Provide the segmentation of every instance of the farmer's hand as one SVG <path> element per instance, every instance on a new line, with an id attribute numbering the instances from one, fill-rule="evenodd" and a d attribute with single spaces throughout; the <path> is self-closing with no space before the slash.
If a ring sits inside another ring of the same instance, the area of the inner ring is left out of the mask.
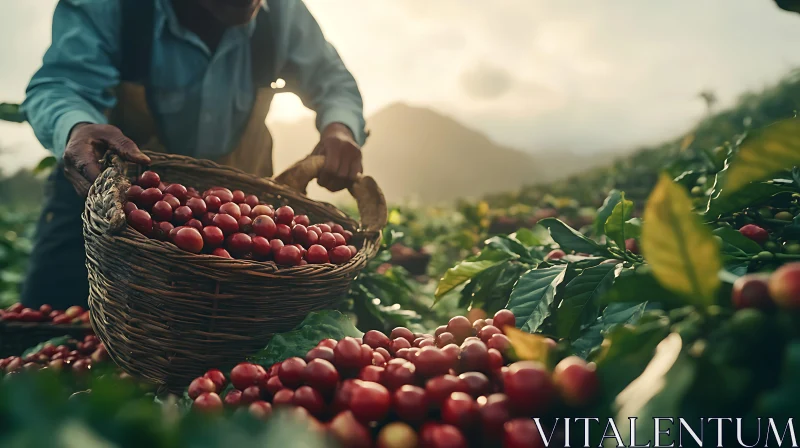
<path id="1" fill-rule="evenodd" d="M 321 139 L 311 155 L 325 155 L 325 164 L 317 180 L 318 184 L 333 192 L 339 191 L 350 186 L 357 177 L 363 170 L 361 149 L 355 141 L 351 131 L 344 124 L 334 123 L 324 129 L 321 135 Z"/>
<path id="2" fill-rule="evenodd" d="M 149 157 L 142 153 L 134 142 L 128 138 L 114 125 L 79 123 L 71 130 L 63 158 L 66 177 L 72 184 L 80 196 L 86 196 L 91 185 L 102 171 L 101 160 L 106 152 L 113 151 L 127 161 L 146 165 L 150 163 Z"/>

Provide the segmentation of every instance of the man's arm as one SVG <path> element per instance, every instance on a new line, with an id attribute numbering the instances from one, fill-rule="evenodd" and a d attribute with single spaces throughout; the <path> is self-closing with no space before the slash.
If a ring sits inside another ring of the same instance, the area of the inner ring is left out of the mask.
<path id="1" fill-rule="evenodd" d="M 118 48 L 119 7 L 117 0 L 60 0 L 54 12 L 52 31 L 52 42 L 43 59 L 43 64 L 33 77 L 27 89 L 22 108 L 36 135 L 43 146 L 50 150 L 58 157 L 62 158 L 72 128 L 79 123 L 104 124 L 107 120 L 102 111 L 113 106 L 116 102 L 112 89 L 118 84 L 119 74 L 114 61 Z"/>
<path id="2" fill-rule="evenodd" d="M 322 138 L 313 153 L 326 155 L 326 163 L 318 180 L 319 184 L 333 191 L 344 189 L 362 170 L 360 146 L 364 144 L 366 137 L 362 98 L 355 80 L 332 45 L 326 40 L 318 24 L 301 0 L 289 0 L 284 6 L 289 29 L 288 38 L 287 64 L 296 87 L 296 92 L 305 105 L 317 113 L 316 124 Z"/>

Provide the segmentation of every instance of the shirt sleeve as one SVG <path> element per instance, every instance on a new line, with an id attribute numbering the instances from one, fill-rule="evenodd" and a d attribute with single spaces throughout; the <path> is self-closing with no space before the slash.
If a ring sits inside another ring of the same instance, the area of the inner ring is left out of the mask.
<path id="1" fill-rule="evenodd" d="M 287 60 L 287 66 L 291 72 L 296 92 L 305 105 L 317 113 L 316 122 L 317 128 L 321 131 L 331 123 L 342 123 L 350 129 L 358 145 L 363 145 L 366 137 L 362 98 L 355 79 L 346 67 L 335 48 L 326 40 L 318 24 L 302 0 L 290 0 L 286 6 L 286 16 L 281 18 L 289 21 Z"/>
<path id="2" fill-rule="evenodd" d="M 108 122 L 104 111 L 114 106 L 116 100 L 112 90 L 119 83 L 119 73 L 114 62 L 118 52 L 119 4 L 114 0 L 60 0 L 54 12 L 52 30 L 52 43 L 44 56 L 42 66 L 34 75 L 27 88 L 22 110 L 42 145 L 53 152 L 59 159 L 63 154 L 70 131 L 78 123 L 85 122 L 99 124 Z"/>

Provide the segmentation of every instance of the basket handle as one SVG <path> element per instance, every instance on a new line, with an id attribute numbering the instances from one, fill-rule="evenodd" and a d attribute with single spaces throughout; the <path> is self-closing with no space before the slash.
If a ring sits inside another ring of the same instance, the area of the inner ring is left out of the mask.
<path id="1" fill-rule="evenodd" d="M 372 177 L 359 175 L 348 190 L 356 201 L 361 219 L 362 228 L 369 232 L 378 232 L 384 228 L 388 219 L 388 212 L 385 198 L 380 188 Z M 299 161 L 277 176 L 274 180 L 306 195 L 307 185 L 314 179 L 318 177 L 324 165 L 325 157 L 320 155 L 311 155 Z"/>

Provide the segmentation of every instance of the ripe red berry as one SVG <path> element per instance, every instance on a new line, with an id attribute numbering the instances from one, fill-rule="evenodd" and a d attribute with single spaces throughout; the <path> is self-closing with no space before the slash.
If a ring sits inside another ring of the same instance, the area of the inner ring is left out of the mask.
<path id="1" fill-rule="evenodd" d="M 212 251 L 212 255 L 224 258 L 232 259 L 233 258 L 228 251 L 222 248 L 217 248 Z"/>
<path id="2" fill-rule="evenodd" d="M 469 343 L 465 342 L 461 347 L 460 360 L 460 370 L 463 372 L 469 372 L 473 371 L 478 372 L 485 372 L 489 371 L 489 359 L 487 346 L 481 341 L 477 340 Z"/>
<path id="3" fill-rule="evenodd" d="M 204 227 L 202 223 L 197 219 L 190 219 L 190 220 L 186 222 L 185 226 L 191 227 L 194 228 L 199 231 L 202 231 L 203 227 Z"/>
<path id="4" fill-rule="evenodd" d="M 282 247 L 277 251 L 272 254 L 276 263 L 280 265 L 291 266 L 295 266 L 299 265 L 302 257 L 302 253 L 300 251 L 296 246 L 287 245 Z"/>
<path id="5" fill-rule="evenodd" d="M 225 405 L 232 408 L 237 407 L 241 404 L 242 400 L 242 391 L 234 389 L 228 392 L 225 396 L 224 401 Z"/>
<path id="6" fill-rule="evenodd" d="M 137 203 L 139 207 L 147 209 L 151 208 L 154 204 L 162 199 L 163 193 L 157 188 L 147 188 L 140 194 L 138 198 Z"/>
<path id="7" fill-rule="evenodd" d="M 270 376 L 266 382 L 265 389 L 270 396 L 274 396 L 276 394 L 281 390 L 285 389 L 279 378 L 276 373 L 274 376 Z"/>
<path id="8" fill-rule="evenodd" d="M 346 246 L 346 241 L 343 235 L 339 233 L 332 233 L 335 239 L 335 242 L 336 246 Z"/>
<path id="9" fill-rule="evenodd" d="M 732 290 L 732 303 L 737 309 L 750 308 L 762 309 L 763 310 L 774 308 L 774 303 L 769 291 L 769 281 L 770 275 L 763 273 L 756 273 L 743 276 L 739 278 L 734 282 Z"/>
<path id="10" fill-rule="evenodd" d="M 510 405 L 518 414 L 526 416 L 536 416 L 544 414 L 549 408 L 555 397 L 555 389 L 549 373 L 542 364 L 531 361 L 520 361 L 509 366 L 509 371 L 504 377 L 504 389 L 510 400 Z"/>
<path id="11" fill-rule="evenodd" d="M 468 390 L 466 384 L 458 377 L 451 375 L 443 375 L 426 381 L 425 388 L 428 398 L 433 405 L 440 406 L 442 402 L 454 392 L 465 392 Z"/>
<path id="12" fill-rule="evenodd" d="M 252 250 L 253 254 L 257 259 L 262 260 L 266 260 L 271 254 L 271 246 L 269 240 L 263 237 L 259 236 L 255 236 L 251 238 L 252 244 Z"/>
<path id="13" fill-rule="evenodd" d="M 404 338 L 394 338 L 391 344 L 391 348 L 390 351 L 396 355 L 399 350 L 411 348 L 411 342 Z"/>
<path id="14" fill-rule="evenodd" d="M 335 356 L 332 348 L 326 347 L 317 346 L 309 351 L 306 355 L 305 360 L 310 363 L 314 359 L 323 359 L 333 363 L 335 358 L 333 357 Z"/>
<path id="15" fill-rule="evenodd" d="M 248 409 L 249 414 L 256 418 L 260 420 L 265 420 L 271 416 L 272 412 L 272 405 L 265 401 L 256 401 L 251 403 Z"/>
<path id="16" fill-rule="evenodd" d="M 276 230 L 275 237 L 282 241 L 286 244 L 291 244 L 293 241 L 291 230 L 289 226 L 284 224 L 276 224 Z"/>
<path id="17" fill-rule="evenodd" d="M 566 404 L 575 407 L 585 407 L 590 404 L 596 396 L 600 386 L 596 371 L 595 364 L 588 364 L 582 359 L 576 356 L 570 356 L 559 362 L 553 372 L 553 381 L 561 397 Z"/>
<path id="18" fill-rule="evenodd" d="M 225 203 L 220 206 L 218 214 L 224 214 L 231 215 L 237 222 L 241 216 L 241 211 L 239 207 L 236 203 L 231 202 Z"/>
<path id="19" fill-rule="evenodd" d="M 253 385 L 255 386 L 250 386 L 246 388 L 242 391 L 241 400 L 241 404 L 247 404 L 252 403 L 258 401 L 262 399 L 260 386 Z"/>
<path id="20" fill-rule="evenodd" d="M 398 338 L 402 338 L 406 339 L 409 343 L 413 342 L 415 338 L 414 334 L 408 328 L 402 327 L 397 327 L 392 330 L 389 337 L 393 340 Z"/>
<path id="21" fill-rule="evenodd" d="M 231 382 L 236 389 L 243 390 L 252 385 L 257 385 L 263 380 L 266 375 L 264 368 L 258 365 L 250 363 L 240 363 L 231 370 L 230 377 Z"/>
<path id="22" fill-rule="evenodd" d="M 540 434 L 535 421 L 529 418 L 518 418 L 508 421 L 504 425 L 503 448 L 545 448 L 545 445 Z"/>
<path id="23" fill-rule="evenodd" d="M 421 423 L 427 417 L 428 409 L 428 402 L 425 390 L 417 386 L 411 385 L 405 385 L 394 391 L 392 398 L 392 407 L 399 418 L 410 423 Z"/>
<path id="24" fill-rule="evenodd" d="M 769 283 L 769 292 L 776 304 L 782 308 L 789 309 L 796 309 L 800 308 L 800 262 L 794 262 L 783 265 L 774 272 L 770 278 Z"/>
<path id="25" fill-rule="evenodd" d="M 514 315 L 510 310 L 506 309 L 502 309 L 497 312 L 493 317 L 492 321 L 494 326 L 504 332 L 506 327 L 516 327 L 516 319 Z"/>
<path id="26" fill-rule="evenodd" d="M 203 412 L 217 412 L 223 410 L 223 403 L 220 397 L 216 393 L 212 392 L 208 392 L 202 394 L 195 399 L 192 407 L 199 410 Z"/>
<path id="27" fill-rule="evenodd" d="M 329 262 L 328 252 L 322 245 L 314 244 L 308 248 L 308 251 L 306 255 L 306 259 L 309 263 L 314 264 L 323 264 Z"/>
<path id="28" fill-rule="evenodd" d="M 138 208 L 135 203 L 131 202 L 126 202 L 123 208 L 125 213 L 126 217 L 133 211 L 138 209 Z"/>
<path id="29" fill-rule="evenodd" d="M 356 389 L 350 398 L 350 409 L 355 417 L 360 421 L 366 422 L 379 421 L 383 420 L 387 415 L 390 409 L 391 403 L 391 396 L 387 388 L 380 384 L 371 382 L 356 380 Z"/>
<path id="30" fill-rule="evenodd" d="M 243 201 L 245 203 L 251 207 L 251 208 L 255 207 L 260 204 L 259 203 L 259 198 L 255 195 L 246 195 Z"/>
<path id="31" fill-rule="evenodd" d="M 287 206 L 282 206 L 275 211 L 275 219 L 278 224 L 291 225 L 294 218 L 294 211 L 291 207 Z"/>
<path id="32" fill-rule="evenodd" d="M 255 219 L 258 216 L 267 216 L 272 219 L 274 216 L 274 210 L 270 206 L 266 205 L 257 205 L 251 209 L 251 218 Z"/>
<path id="33" fill-rule="evenodd" d="M 200 217 L 208 211 L 206 202 L 202 199 L 198 198 L 189 198 L 186 202 L 186 206 L 191 209 L 194 217 Z"/>
<path id="34" fill-rule="evenodd" d="M 159 175 L 153 171 L 148 171 L 143 172 L 139 178 L 137 184 L 144 189 L 151 188 L 157 188 L 161 181 Z"/>
<path id="35" fill-rule="evenodd" d="M 455 427 L 451 425 L 430 422 L 426 424 L 421 428 L 419 437 L 421 446 L 427 448 L 468 448 L 468 442 L 462 433 Z"/>
<path id="36" fill-rule="evenodd" d="M 173 196 L 179 201 L 185 201 L 188 197 L 188 191 L 186 187 L 180 184 L 174 183 L 166 187 L 164 191 L 165 195 L 168 194 Z"/>
<path id="37" fill-rule="evenodd" d="M 293 357 L 285 360 L 281 363 L 278 371 L 278 375 L 283 385 L 288 388 L 294 389 L 303 384 L 303 377 L 307 364 L 302 358 L 297 357 Z"/>
<path id="38" fill-rule="evenodd" d="M 382 347 L 386 349 L 390 348 L 391 344 L 391 340 L 383 333 L 379 331 L 375 330 L 370 330 L 365 333 L 363 337 L 363 341 L 372 348 L 375 349 Z"/>
<path id="39" fill-rule="evenodd" d="M 206 195 L 205 199 L 207 211 L 214 212 L 214 213 L 218 212 L 222 204 L 222 202 L 220 198 L 214 195 Z"/>
<path id="40" fill-rule="evenodd" d="M 385 371 L 385 367 L 374 365 L 368 365 L 363 367 L 359 373 L 358 378 L 363 381 L 369 381 L 383 384 L 383 375 Z"/>
<path id="41" fill-rule="evenodd" d="M 341 369 L 356 369 L 362 367 L 362 361 L 361 344 L 352 337 L 346 337 L 339 341 L 333 350 L 334 352 L 334 364 Z"/>
<path id="42" fill-rule="evenodd" d="M 233 233 L 227 237 L 225 242 L 227 250 L 235 257 L 240 257 L 251 251 L 253 246 L 251 237 L 244 233 Z"/>
<path id="43" fill-rule="evenodd" d="M 151 210 L 152 217 L 158 221 L 169 221 L 172 219 L 173 209 L 170 204 L 162 200 L 160 200 L 154 204 Z"/>
<path id="44" fill-rule="evenodd" d="M 310 226 L 310 220 L 308 216 L 306 215 L 295 215 L 294 220 L 295 224 L 302 225 L 306 227 Z"/>
<path id="45" fill-rule="evenodd" d="M 203 238 L 199 231 L 192 227 L 181 227 L 176 233 L 173 241 L 176 246 L 183 250 L 194 253 L 200 253 L 203 248 Z"/>
<path id="46" fill-rule="evenodd" d="M 450 396 L 445 399 L 441 406 L 441 411 L 442 421 L 449 424 L 457 427 L 463 430 L 467 430 L 480 422 L 480 413 L 478 405 L 474 398 L 468 394 L 463 392 L 453 392 Z"/>
<path id="47" fill-rule="evenodd" d="M 274 394 L 272 402 L 275 407 L 293 405 L 295 390 L 285 388 L 278 391 Z"/>
<path id="48" fill-rule="evenodd" d="M 134 229 L 146 236 L 148 236 L 152 233 L 153 227 L 153 221 L 150 215 L 147 211 L 143 210 L 133 210 L 127 217 L 127 221 L 130 226 Z"/>
<path id="49" fill-rule="evenodd" d="M 309 386 L 300 386 L 295 392 L 293 398 L 293 404 L 307 410 L 311 415 L 319 416 L 325 411 L 325 402 L 323 397 L 320 392 Z"/>
<path id="50" fill-rule="evenodd" d="M 324 246 L 328 251 L 336 247 L 336 239 L 332 233 L 322 233 L 319 237 L 318 244 Z"/>
<path id="51" fill-rule="evenodd" d="M 498 393 L 487 396 L 485 402 L 481 405 L 479 402 L 479 410 L 483 432 L 489 439 L 501 440 L 504 430 L 504 424 L 511 418 L 511 409 L 509 401 L 509 397 L 505 394 Z"/>
<path id="52" fill-rule="evenodd" d="M 200 377 L 193 380 L 190 384 L 187 391 L 190 398 L 195 399 L 202 394 L 208 392 L 216 392 L 217 390 L 216 386 L 212 380 L 208 378 L 204 377 Z"/>
<path id="53" fill-rule="evenodd" d="M 213 195 L 218 197 L 222 203 L 232 202 L 233 198 L 232 192 L 229 189 L 221 187 L 215 187 L 206 191 L 206 195 Z"/>
<path id="54" fill-rule="evenodd" d="M 450 358 L 439 348 L 429 346 L 421 349 L 413 361 L 417 372 L 424 377 L 428 378 L 446 374 L 451 369 L 453 365 Z"/>
<path id="55" fill-rule="evenodd" d="M 217 369 L 211 369 L 204 374 L 204 377 L 210 379 L 214 384 L 216 388 L 216 391 L 222 391 L 227 382 L 226 378 L 223 372 Z"/>
<path id="56" fill-rule="evenodd" d="M 173 215 L 172 220 L 173 224 L 178 225 L 183 225 L 187 222 L 193 217 L 193 213 L 191 209 L 187 206 L 180 206 L 173 211 Z"/>
<path id="57" fill-rule="evenodd" d="M 744 236 L 754 241 L 759 244 L 763 244 L 769 239 L 769 235 L 767 231 L 761 227 L 754 224 L 747 224 L 739 229 L 739 232 Z"/>
<path id="58" fill-rule="evenodd" d="M 634 254 L 639 254 L 640 251 L 638 243 L 636 239 L 635 238 L 625 239 L 625 249 L 630 252 Z"/>
<path id="59" fill-rule="evenodd" d="M 262 215 L 257 215 L 253 220 L 252 225 L 253 231 L 258 235 L 270 239 L 274 237 L 277 231 L 277 227 L 275 223 L 270 216 Z"/>
<path id="60" fill-rule="evenodd" d="M 383 377 L 383 384 L 390 390 L 395 390 L 407 384 L 414 384 L 416 380 L 415 366 L 410 362 L 403 360 L 396 360 L 400 362 L 394 363 L 391 362 L 386 365 Z"/>
<path id="61" fill-rule="evenodd" d="M 511 347 L 510 339 L 506 335 L 502 334 L 497 334 L 492 336 L 486 346 L 490 349 L 494 349 L 498 351 L 502 354 L 506 354 Z"/>
<path id="62" fill-rule="evenodd" d="M 330 432 L 339 444 L 344 447 L 353 448 L 368 448 L 372 446 L 371 434 L 365 426 L 358 422 L 351 411 L 345 411 L 340 413 L 330 422 L 329 426 Z"/>
<path id="63" fill-rule="evenodd" d="M 459 379 L 463 382 L 467 393 L 476 398 L 480 396 L 489 394 L 491 391 L 491 384 L 487 376 L 479 372 L 466 372 L 459 375 Z"/>
<path id="64" fill-rule="evenodd" d="M 551 251 L 545 256 L 545 260 L 557 260 L 561 259 L 566 256 L 566 254 L 563 250 L 559 249 L 555 249 Z"/>
<path id="65" fill-rule="evenodd" d="M 325 395 L 334 391 L 339 381 L 340 377 L 338 372 L 332 363 L 325 359 L 317 358 L 310 360 L 304 369 L 302 376 L 302 381 L 307 385 L 319 391 Z"/>
<path id="66" fill-rule="evenodd" d="M 472 336 L 473 329 L 470 321 L 464 316 L 456 316 L 451 318 L 447 326 L 447 331 L 452 334 L 455 338 L 457 342 L 461 342 L 466 338 Z"/>
<path id="67" fill-rule="evenodd" d="M 346 246 L 338 246 L 330 250 L 328 254 L 331 262 L 337 264 L 343 264 L 347 262 L 351 259 L 352 255 L 350 249 Z"/>
<path id="68" fill-rule="evenodd" d="M 214 249 L 221 246 L 224 241 L 224 235 L 221 229 L 215 226 L 207 226 L 202 229 L 202 234 L 204 246 L 209 249 Z"/>
<path id="69" fill-rule="evenodd" d="M 137 185 L 131 185 L 126 191 L 125 195 L 125 199 L 128 201 L 137 202 L 141 194 L 145 190 L 141 186 Z"/>

